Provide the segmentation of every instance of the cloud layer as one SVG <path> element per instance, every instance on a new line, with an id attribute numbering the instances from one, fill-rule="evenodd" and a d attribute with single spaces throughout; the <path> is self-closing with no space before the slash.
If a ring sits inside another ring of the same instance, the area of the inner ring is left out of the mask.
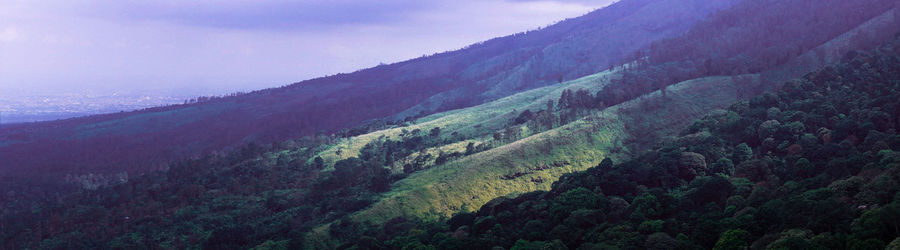
<path id="1" fill-rule="evenodd" d="M 0 91 L 45 92 L 91 89 L 114 90 L 149 90 L 179 89 L 217 93 L 277 86 L 315 77 L 349 71 L 459 48 L 478 41 L 544 26 L 566 18 L 578 16 L 605 5 L 609 2 L 472 0 L 448 1 L 393 0 L 226 1 L 203 0 L 193 1 L 165 0 L 131 1 L 32 1 L 10 0 L 0 3 Z"/>

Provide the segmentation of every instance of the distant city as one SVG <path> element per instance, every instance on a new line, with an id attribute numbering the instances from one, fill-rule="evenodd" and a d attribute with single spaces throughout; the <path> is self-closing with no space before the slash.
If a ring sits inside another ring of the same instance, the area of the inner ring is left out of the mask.
<path id="1" fill-rule="evenodd" d="M 98 114 L 137 110 L 151 107 L 182 103 L 186 100 L 197 96 L 180 95 L 176 96 L 163 94 L 143 93 L 77 93 L 13 95 L 5 92 L 0 98 L 0 124 L 20 123 L 55 120 Z"/>

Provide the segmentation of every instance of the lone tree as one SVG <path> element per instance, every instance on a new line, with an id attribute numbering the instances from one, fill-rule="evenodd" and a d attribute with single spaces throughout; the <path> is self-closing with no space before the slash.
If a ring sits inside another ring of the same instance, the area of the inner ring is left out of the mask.
<path id="1" fill-rule="evenodd" d="M 440 127 L 436 127 L 430 130 L 430 136 L 435 137 L 439 136 L 441 131 Z"/>

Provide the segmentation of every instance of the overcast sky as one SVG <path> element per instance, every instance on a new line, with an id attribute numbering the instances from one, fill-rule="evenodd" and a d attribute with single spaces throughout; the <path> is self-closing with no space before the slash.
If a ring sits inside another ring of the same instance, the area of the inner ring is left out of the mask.
<path id="1" fill-rule="evenodd" d="M 93 90 L 111 91 L 144 90 L 200 90 L 217 93 L 279 86 L 315 77 L 353 71 L 383 63 L 390 63 L 438 52 L 457 49 L 479 41 L 545 26 L 566 18 L 576 17 L 609 4 L 610 0 L 550 0 L 534 1 L 512 0 L 313 0 L 295 1 L 273 0 L 255 1 L 185 0 L 91 0 L 67 1 L 1 0 L 0 5 L 0 91 L 11 93 L 50 92 Z"/>

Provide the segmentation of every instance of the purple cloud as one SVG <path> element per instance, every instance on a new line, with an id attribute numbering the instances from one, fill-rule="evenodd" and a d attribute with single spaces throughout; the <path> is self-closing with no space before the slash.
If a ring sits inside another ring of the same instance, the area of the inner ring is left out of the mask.
<path id="1" fill-rule="evenodd" d="M 320 76 L 350 71 L 463 47 L 472 43 L 548 25 L 556 21 L 581 15 L 603 5 L 562 1 L 536 1 L 476 0 L 442 1 L 401 0 L 219 1 L 210 0 L 84 1 L 39 1 L 10 0 L 0 2 L 0 57 L 0 95 L 11 93 L 95 90 L 154 91 L 176 89 L 195 89 L 207 95 L 278 86 Z M 18 92 L 2 91 L 16 88 Z"/>
<path id="2" fill-rule="evenodd" d="M 311 1 L 234 1 L 230 2 L 214 1 L 159 1 L 117 2 L 110 6 L 100 6 L 86 10 L 87 13 L 126 20 L 175 22 L 180 24 L 232 29 L 288 30 L 318 28 L 332 28 L 336 26 L 362 24 L 378 24 L 405 21 L 410 12 L 424 10 L 434 5 L 429 1 L 406 0 L 372 1 L 350 1 L 344 0 L 332 1 L 315 0 Z"/>

